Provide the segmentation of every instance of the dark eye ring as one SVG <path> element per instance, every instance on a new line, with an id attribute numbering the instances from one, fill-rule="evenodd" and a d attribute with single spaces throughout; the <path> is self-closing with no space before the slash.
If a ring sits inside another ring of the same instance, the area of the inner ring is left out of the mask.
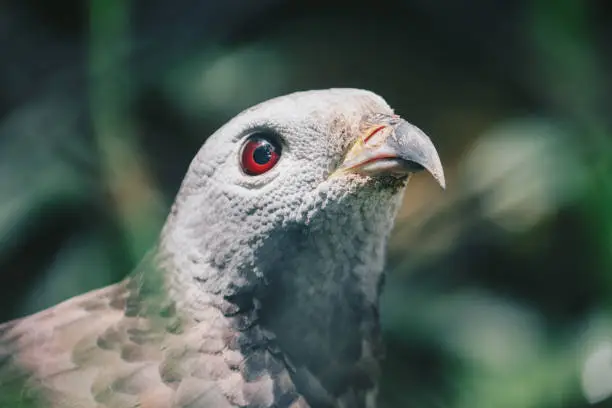
<path id="1" fill-rule="evenodd" d="M 241 166 L 243 171 L 248 175 L 260 175 L 270 170 L 276 165 L 280 158 L 282 149 L 280 144 L 275 137 L 264 132 L 257 132 L 249 136 L 243 145 L 240 157 Z"/>

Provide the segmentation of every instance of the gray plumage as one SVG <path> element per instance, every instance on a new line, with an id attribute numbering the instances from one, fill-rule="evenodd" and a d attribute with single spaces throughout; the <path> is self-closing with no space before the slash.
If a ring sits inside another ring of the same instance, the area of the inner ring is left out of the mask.
<path id="1" fill-rule="evenodd" d="M 115 285 L 81 295 L 37 314 L 0 325 L 0 403 L 60 408 L 267 407 L 374 407 L 382 349 L 378 321 L 378 297 L 381 290 L 386 244 L 410 174 L 425 167 L 444 186 L 444 175 L 434 146 L 426 135 L 398 117 L 381 97 L 364 90 L 337 89 L 296 93 L 270 100 L 240 113 L 208 139 L 191 164 L 157 244 L 128 278 Z M 245 139 L 254 131 L 277 134 L 283 146 L 281 158 L 272 169 L 258 176 L 248 176 L 240 168 L 240 153 Z"/>

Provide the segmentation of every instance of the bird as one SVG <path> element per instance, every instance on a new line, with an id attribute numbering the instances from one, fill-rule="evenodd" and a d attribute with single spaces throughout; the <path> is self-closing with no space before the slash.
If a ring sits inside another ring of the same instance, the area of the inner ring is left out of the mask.
<path id="1" fill-rule="evenodd" d="M 261 408 L 375 408 L 384 349 L 379 322 L 379 298 L 384 285 L 385 252 L 395 216 L 404 198 L 408 180 L 424 169 L 445 189 L 444 170 L 433 142 L 423 131 L 397 115 L 381 96 L 365 89 L 335 88 L 295 92 L 264 101 L 239 113 L 207 138 L 190 164 L 157 241 L 132 272 L 121 282 L 71 298 L 51 308 L 0 325 L 0 407 L 24 406 L 58 408 L 227 408 L 238 407 Z"/>

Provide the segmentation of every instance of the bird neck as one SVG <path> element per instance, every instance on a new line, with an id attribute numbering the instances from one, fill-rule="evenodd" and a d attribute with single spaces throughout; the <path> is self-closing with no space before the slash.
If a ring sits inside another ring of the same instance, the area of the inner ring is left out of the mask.
<path id="1" fill-rule="evenodd" d="M 340 395 L 356 383 L 374 385 L 377 362 L 381 354 L 378 313 L 378 302 L 384 264 L 386 241 L 391 225 L 378 224 L 376 229 L 370 229 L 365 236 L 363 231 L 349 232 L 339 236 L 334 225 L 328 225 L 305 228 L 295 228 L 286 238 L 290 243 L 266 273 L 270 281 L 261 294 L 260 326 L 274 334 L 281 348 L 288 356 L 297 373 L 295 381 L 308 382 L 304 377 L 315 377 L 322 388 L 332 395 Z"/>
<path id="2" fill-rule="evenodd" d="M 378 316 L 378 306 L 387 241 L 402 195 L 389 195 L 388 202 L 382 202 L 379 195 L 376 200 L 359 197 L 334 204 L 337 208 L 329 208 L 305 222 L 293 222 L 257 235 L 242 237 L 237 227 L 231 241 L 207 235 L 205 227 L 194 234 L 174 219 L 167 224 L 160 247 L 161 263 L 166 271 L 171 298 L 176 302 L 177 309 L 193 316 L 213 305 L 220 305 L 228 320 L 247 327 L 255 326 L 276 343 L 292 368 L 292 379 L 300 389 L 320 389 L 319 394 L 341 395 L 357 384 L 363 388 L 372 388 L 376 382 L 377 363 L 382 353 Z M 224 228 L 235 228 L 232 224 L 226 223 Z"/>

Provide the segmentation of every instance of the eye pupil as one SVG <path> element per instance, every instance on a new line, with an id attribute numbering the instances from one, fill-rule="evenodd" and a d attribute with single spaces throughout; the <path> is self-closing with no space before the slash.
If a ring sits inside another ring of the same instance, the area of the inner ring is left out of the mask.
<path id="1" fill-rule="evenodd" d="M 258 164 L 263 165 L 269 162 L 272 156 L 272 146 L 265 142 L 264 142 L 255 149 L 253 153 L 253 157 L 254 161 Z"/>

